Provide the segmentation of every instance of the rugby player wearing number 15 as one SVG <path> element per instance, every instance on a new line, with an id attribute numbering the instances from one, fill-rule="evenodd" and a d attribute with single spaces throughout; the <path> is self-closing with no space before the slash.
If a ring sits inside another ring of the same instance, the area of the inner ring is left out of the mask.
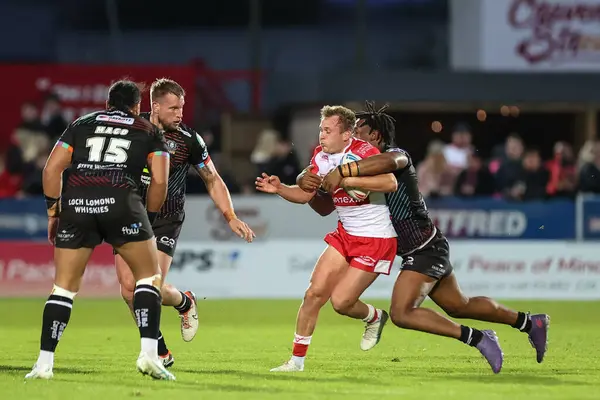
<path id="1" fill-rule="evenodd" d="M 196 170 L 206 185 L 208 193 L 225 218 L 233 232 L 248 242 L 252 241 L 254 234 L 247 224 L 238 219 L 234 211 L 229 191 L 212 162 L 203 139 L 193 130 L 185 126 L 182 121 L 185 91 L 177 82 L 169 79 L 157 79 L 151 86 L 150 92 L 151 112 L 139 115 L 164 131 L 164 137 L 170 156 L 170 171 L 167 197 L 152 226 L 156 238 L 158 253 L 158 259 L 164 283 L 171 264 L 185 215 L 184 209 L 187 177 L 190 166 Z M 198 319 L 195 296 L 191 291 L 183 292 L 165 282 L 161 290 L 163 306 L 173 306 L 181 318 L 181 333 L 184 341 L 189 342 L 194 338 L 198 328 Z M 116 264 L 122 297 L 131 309 L 134 285 L 133 277 L 125 261 L 117 254 Z M 159 332 L 158 353 L 165 367 L 169 367 L 174 363 L 174 359 L 165 342 L 163 335 Z M 145 171 L 142 180 L 141 194 L 144 199 L 148 195 L 149 172 Z"/>
<path id="2" fill-rule="evenodd" d="M 479 330 L 456 323 L 433 310 L 420 306 L 427 295 L 451 317 L 477 320 L 508 325 L 527 334 L 530 342 L 536 351 L 537 362 L 542 363 L 547 347 L 547 336 L 550 316 L 543 314 L 532 315 L 511 310 L 488 297 L 468 297 L 461 291 L 450 261 L 450 248 L 447 240 L 430 219 L 423 199 L 418 189 L 415 169 L 407 152 L 396 147 L 394 143 L 395 129 L 395 120 L 383 112 L 386 107 L 376 111 L 373 103 L 366 102 L 366 112 L 357 113 L 358 120 L 354 135 L 379 148 L 383 153 L 341 166 L 322 178 L 305 170 L 298 179 L 301 189 L 313 192 L 320 187 L 332 193 L 346 176 L 371 176 L 390 173 L 395 174 L 398 184 L 397 191 L 385 195 L 395 229 L 398 235 L 398 253 L 403 259 L 402 269 L 394 285 L 390 310 L 390 320 L 399 327 L 457 339 L 470 346 L 477 348 L 489 363 L 494 373 L 500 372 L 503 362 L 503 354 L 496 335 L 492 330 Z M 317 212 L 327 215 L 326 209 L 321 208 Z M 329 212 L 334 211 L 331 200 Z"/>
<path id="3" fill-rule="evenodd" d="M 156 251 L 156 244 L 151 226 L 152 215 L 159 211 L 166 196 L 169 171 L 169 155 L 166 151 L 162 133 L 158 128 L 139 116 L 141 93 L 135 82 L 121 80 L 114 83 L 109 90 L 106 109 L 83 116 L 70 124 L 52 150 L 43 172 L 43 187 L 48 210 L 48 239 L 55 246 L 54 259 L 56 269 L 53 289 L 44 307 L 39 356 L 31 372 L 26 375 L 25 379 L 51 379 L 53 375 L 54 355 L 59 342 L 70 320 L 73 304 L 80 287 L 86 267 L 95 247 L 106 241 L 128 264 L 134 278 L 133 311 L 141 338 L 141 350 L 136 364 L 139 371 L 156 379 L 175 380 L 174 376 L 166 370 L 157 353 L 161 306 L 160 290 L 162 282 Z M 142 201 L 138 189 L 141 183 L 142 169 L 150 164 L 152 173 L 146 204 Z M 70 172 L 62 193 L 62 175 L 67 168 Z M 106 321 L 98 320 L 96 326 L 102 329 Z"/>

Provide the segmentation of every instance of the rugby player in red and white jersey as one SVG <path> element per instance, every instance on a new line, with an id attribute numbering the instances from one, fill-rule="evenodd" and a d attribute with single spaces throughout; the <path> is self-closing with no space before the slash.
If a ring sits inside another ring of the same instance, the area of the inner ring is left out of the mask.
<path id="1" fill-rule="evenodd" d="M 339 220 L 337 229 L 325 236 L 325 241 L 328 245 L 317 261 L 297 317 L 292 357 L 284 364 L 270 371 L 275 372 L 304 371 L 304 361 L 321 308 L 329 299 L 338 313 L 367 322 L 361 345 L 362 350 L 369 350 L 378 343 L 383 328 L 388 318 L 388 313 L 362 302 L 358 299 L 380 274 L 389 275 L 397 249 L 396 233 L 392 224 L 383 193 L 395 191 L 398 185 L 392 173 L 370 177 L 346 178 L 339 187 L 356 187 L 369 191 L 378 191 L 363 201 L 356 201 L 342 189 L 337 190 L 333 197 Z M 343 106 L 324 106 L 321 111 L 321 119 L 319 139 L 321 145 L 316 148 L 311 161 L 313 172 L 322 176 L 339 166 L 344 155 L 349 152 L 363 158 L 378 154 L 379 150 L 367 142 L 351 137 L 356 120 L 354 112 Z M 264 174 L 256 180 L 257 190 L 278 195 L 290 202 L 302 204 L 320 201 L 315 192 L 309 193 L 296 186 L 288 186 L 281 183 L 278 177 Z"/>
<path id="2" fill-rule="evenodd" d="M 313 192 L 320 188 L 333 194 L 345 176 L 365 176 L 392 173 L 397 177 L 398 189 L 395 193 L 386 193 L 386 197 L 393 223 L 398 235 L 398 255 L 402 257 L 403 263 L 392 292 L 390 311 L 390 321 L 399 327 L 456 339 L 480 351 L 495 374 L 502 370 L 504 356 L 496 334 L 493 330 L 483 330 L 457 323 L 450 318 L 469 319 L 508 325 L 526 334 L 531 344 L 535 349 L 537 362 L 542 363 L 547 349 L 550 317 L 546 314 L 534 314 L 510 309 L 490 298 L 482 296 L 470 297 L 465 295 L 460 287 L 450 259 L 450 246 L 445 236 L 434 224 L 429 216 L 423 197 L 419 191 L 414 165 L 409 154 L 395 145 L 395 120 L 384 112 L 387 106 L 377 110 L 372 102 L 366 102 L 366 111 L 355 114 L 359 118 L 354 135 L 380 148 L 383 153 L 366 159 L 348 163 L 333 171 L 323 178 L 308 171 L 312 167 L 306 168 L 296 181 L 303 190 Z M 334 202 L 322 195 L 319 207 L 312 206 L 320 215 L 326 215 L 335 209 Z M 444 316 L 434 310 L 420 306 L 428 295 L 449 317 Z"/>

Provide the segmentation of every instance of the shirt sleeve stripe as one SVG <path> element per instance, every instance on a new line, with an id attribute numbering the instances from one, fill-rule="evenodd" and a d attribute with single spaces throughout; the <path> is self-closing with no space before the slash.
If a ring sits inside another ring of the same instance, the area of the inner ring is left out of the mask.
<path id="1" fill-rule="evenodd" d="M 57 147 L 61 147 L 67 149 L 68 151 L 72 153 L 73 151 L 73 147 L 66 143 L 61 141 L 58 141 L 56 145 Z"/>
<path id="2" fill-rule="evenodd" d="M 149 154 L 149 158 L 151 156 L 161 156 L 169 158 L 170 156 L 168 152 L 162 151 L 156 151 L 154 152 Z"/>
<path id="3" fill-rule="evenodd" d="M 165 157 L 168 159 L 170 159 L 170 155 L 168 152 L 162 151 L 154 151 L 156 152 L 149 153 L 147 157 L 148 162 L 150 162 L 150 159 L 154 157 L 154 156 Z"/>

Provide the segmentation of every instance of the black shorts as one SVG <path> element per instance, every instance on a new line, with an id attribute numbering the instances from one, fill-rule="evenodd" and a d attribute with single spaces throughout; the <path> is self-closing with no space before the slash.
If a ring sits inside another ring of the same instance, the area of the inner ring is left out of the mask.
<path id="1" fill-rule="evenodd" d="M 439 280 L 451 274 L 453 270 L 449 256 L 449 245 L 447 239 L 438 229 L 435 235 L 426 245 L 419 249 L 402 257 L 403 260 L 401 270 L 413 271 L 430 277 Z"/>
<path id="2" fill-rule="evenodd" d="M 156 239 L 157 249 L 171 257 L 173 257 L 181 230 L 183 223 L 183 217 L 176 216 L 172 217 L 158 218 L 152 226 Z"/>
<path id="3" fill-rule="evenodd" d="M 136 242 L 148 240 L 154 236 L 142 199 L 135 190 L 107 187 L 83 187 L 70 189 L 61 197 L 61 211 L 55 244 L 57 248 L 75 249 L 84 248 L 93 248 L 105 241 L 114 247 L 118 247 L 129 242 Z"/>

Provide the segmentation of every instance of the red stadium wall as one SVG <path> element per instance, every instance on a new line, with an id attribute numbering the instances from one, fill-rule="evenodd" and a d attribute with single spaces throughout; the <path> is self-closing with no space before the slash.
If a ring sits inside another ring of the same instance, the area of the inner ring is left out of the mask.
<path id="1" fill-rule="evenodd" d="M 0 132 L 0 148 L 4 148 L 13 132 L 21 120 L 21 105 L 28 101 L 41 105 L 46 95 L 53 92 L 60 97 L 67 121 L 89 112 L 104 108 L 108 86 L 114 81 L 126 77 L 135 81 L 150 84 L 157 78 L 166 77 L 176 80 L 186 89 L 186 109 L 191 111 L 195 109 L 196 67 L 192 65 L 188 66 L 154 65 L 149 66 L 137 65 L 69 65 L 49 64 L 21 65 L 0 65 L 0 74 L 5 77 L 5 84 L 7 88 L 0 112 L 0 117 L 3 122 Z M 147 98 L 142 104 L 142 111 L 150 109 Z"/>
<path id="2" fill-rule="evenodd" d="M 36 297 L 45 295 L 51 291 L 55 270 L 53 259 L 54 248 L 47 243 L 41 242 L 0 242 L 0 297 Z M 114 265 L 114 258 L 111 247 L 107 245 L 101 245 L 94 250 L 92 257 L 87 266 L 80 292 L 83 296 L 96 297 L 117 297 L 120 291 Z"/>

